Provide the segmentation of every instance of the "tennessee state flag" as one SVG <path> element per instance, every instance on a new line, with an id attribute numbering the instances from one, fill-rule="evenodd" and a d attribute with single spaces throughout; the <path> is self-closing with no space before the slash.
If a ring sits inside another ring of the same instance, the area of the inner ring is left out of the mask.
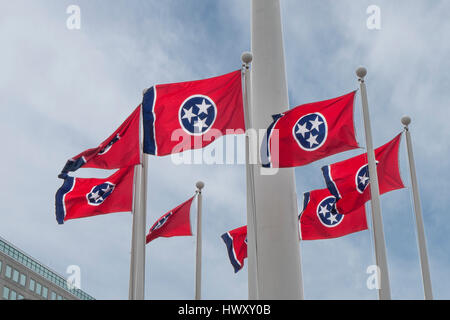
<path id="1" fill-rule="evenodd" d="M 341 237 L 349 234 L 368 229 L 364 205 L 361 207 L 351 211 L 339 211 L 336 207 L 336 197 L 332 195 L 328 189 L 321 189 L 304 193 L 304 200 L 303 209 L 299 216 L 300 240 L 310 240 L 327 239 Z"/>
<path id="2" fill-rule="evenodd" d="M 129 117 L 124 121 L 120 127 L 96 148 L 89 149 L 68 160 L 58 177 L 63 179 L 67 177 L 68 172 L 75 171 L 81 167 L 89 168 L 112 169 L 116 169 L 135 165 L 140 163 L 139 131 L 141 106 L 138 106 Z"/>
<path id="3" fill-rule="evenodd" d="M 220 135 L 228 134 L 227 130 L 240 130 L 236 133 L 244 133 L 245 128 L 242 95 L 241 71 L 240 70 L 217 77 L 201 80 L 170 84 L 156 85 L 145 92 L 143 100 L 144 142 L 144 152 L 153 155 L 162 156 L 187 150 L 202 148 L 214 141 Z"/>
<path id="4" fill-rule="evenodd" d="M 239 228 L 235 229 L 223 234 L 221 237 L 225 243 L 230 261 L 234 269 L 235 273 L 242 269 L 244 265 L 244 259 L 247 258 L 247 225 Z"/>
<path id="5" fill-rule="evenodd" d="M 267 130 L 265 140 L 262 145 L 261 156 L 262 166 L 276 168 L 302 166 L 331 155 L 359 147 L 355 137 L 353 111 L 355 91 L 343 96 L 323 101 L 301 105 L 283 113 L 273 116 L 274 120 Z"/>
<path id="6" fill-rule="evenodd" d="M 190 220 L 190 213 L 192 202 L 195 196 L 173 209 L 168 212 L 161 217 L 154 223 L 146 237 L 146 244 L 153 240 L 159 237 L 187 236 L 192 236 Z"/>
<path id="7" fill-rule="evenodd" d="M 58 190 L 55 197 L 56 219 L 59 224 L 63 224 L 67 220 L 87 217 L 117 212 L 123 212 L 132 211 L 133 187 L 133 180 L 134 166 L 122 168 L 107 178 L 102 179 L 96 178 L 76 178 L 68 176 L 64 179 L 64 183 Z"/>
<path id="8" fill-rule="evenodd" d="M 369 184 L 370 179 L 369 177 L 367 153 L 336 163 L 321 168 L 328 188 L 333 195 L 338 199 L 337 204 L 337 208 L 357 208 L 361 206 L 371 198 Z M 392 140 L 374 151 L 377 164 L 377 172 L 378 178 L 380 195 L 398 189 L 405 188 L 400 175 L 398 158 L 401 133 Z"/>

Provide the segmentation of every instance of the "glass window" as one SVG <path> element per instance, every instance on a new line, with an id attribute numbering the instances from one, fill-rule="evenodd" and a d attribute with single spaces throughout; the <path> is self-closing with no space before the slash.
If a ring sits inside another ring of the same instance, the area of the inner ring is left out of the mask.
<path id="1" fill-rule="evenodd" d="M 11 278 L 12 269 L 8 264 L 6 267 L 5 275 L 7 278 Z"/>
<path id="2" fill-rule="evenodd" d="M 13 275 L 12 279 L 13 281 L 18 282 L 19 280 L 19 272 L 17 270 L 13 269 Z"/>
<path id="3" fill-rule="evenodd" d="M 29 288 L 32 292 L 33 291 L 35 290 L 35 282 L 34 280 L 30 278 Z"/>
<path id="4" fill-rule="evenodd" d="M 12 290 L 11 291 L 10 296 L 10 300 L 15 300 L 17 299 L 17 295 L 16 291 Z"/>
<path id="5" fill-rule="evenodd" d="M 44 286 L 42 292 L 42 296 L 47 299 L 48 295 L 48 288 Z"/>
<path id="6" fill-rule="evenodd" d="M 2 262 L 0 259 L 0 273 L 1 275 L 2 267 Z"/>
<path id="7" fill-rule="evenodd" d="M 62 296 L 58 295 L 57 296 L 57 300 L 62 300 Z"/>
<path id="8" fill-rule="evenodd" d="M 23 286 L 27 285 L 26 284 L 26 275 L 24 274 L 20 274 L 20 284 Z"/>
<path id="9" fill-rule="evenodd" d="M 56 293 L 55 292 L 51 292 L 51 300 L 56 300 Z"/>
<path id="10" fill-rule="evenodd" d="M 40 283 L 38 281 L 36 284 L 36 293 L 39 295 L 41 295 L 41 291 L 42 287 Z"/>
<path id="11" fill-rule="evenodd" d="M 20 294 L 17 296 L 17 300 L 22 300 L 25 298 Z"/>
<path id="12" fill-rule="evenodd" d="M 9 291 L 10 291 L 8 287 L 4 286 L 6 287 L 3 287 L 3 296 L 2 294 L 3 299 L 6 299 L 6 301 L 9 297 Z"/>

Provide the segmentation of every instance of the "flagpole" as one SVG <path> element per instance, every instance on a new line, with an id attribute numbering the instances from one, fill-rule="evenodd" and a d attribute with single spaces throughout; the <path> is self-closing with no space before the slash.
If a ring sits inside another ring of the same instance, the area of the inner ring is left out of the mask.
<path id="1" fill-rule="evenodd" d="M 136 237 L 135 239 L 136 233 L 137 217 L 137 213 L 139 209 L 140 202 L 139 198 L 140 194 L 140 165 L 136 165 L 134 169 L 133 186 L 133 200 L 132 223 L 132 235 L 130 261 L 130 271 L 129 294 L 129 300 L 134 300 L 134 287 L 135 277 L 134 273 L 135 263 L 135 247 Z"/>
<path id="2" fill-rule="evenodd" d="M 130 285 L 130 299 L 135 300 L 144 300 L 145 296 L 145 257 L 146 235 L 146 213 L 147 189 L 148 155 L 143 153 L 142 134 L 143 125 L 140 125 L 139 133 L 140 147 L 140 153 L 141 163 L 135 167 L 135 173 L 136 181 L 133 208 L 132 250 L 131 255 L 130 278 L 132 278 Z M 143 118 L 141 105 L 141 124 Z M 142 92 L 145 94 L 146 90 Z"/>
<path id="3" fill-rule="evenodd" d="M 366 69 L 361 67 L 356 70 L 356 73 L 360 86 L 365 133 L 368 165 L 370 181 L 371 205 L 374 240 L 376 261 L 378 268 L 379 291 L 378 292 L 380 300 L 390 300 L 391 296 L 387 262 L 386 249 L 382 220 L 378 179 L 374 149 L 373 146 L 372 135 L 368 105 L 367 93 L 364 79 L 367 73 Z"/>
<path id="4" fill-rule="evenodd" d="M 202 189 L 204 188 L 204 184 L 201 180 L 196 183 L 197 191 L 197 222 L 196 253 L 196 273 L 195 280 L 196 278 L 195 293 L 195 300 L 201 300 L 201 283 L 202 261 Z"/>
<path id="5" fill-rule="evenodd" d="M 135 300 L 145 300 L 145 258 L 146 236 L 146 213 L 147 191 L 148 154 L 143 154 L 142 160 L 141 173 L 141 184 L 140 207 L 139 213 L 137 216 L 136 235 L 135 270 L 135 284 L 134 282 L 135 290 Z"/>
<path id="6" fill-rule="evenodd" d="M 409 127 L 411 120 L 410 116 L 405 116 L 400 120 L 404 126 L 409 164 L 413 196 L 415 217 L 417 230 L 418 242 L 422 275 L 423 285 L 425 300 L 433 300 L 431 280 L 428 258 L 424 228 L 421 204 L 418 189 L 418 185 L 415 164 Z"/>
<path id="7" fill-rule="evenodd" d="M 245 52 L 240 56 L 243 63 L 242 70 L 243 80 L 243 100 L 245 120 L 245 126 L 246 130 L 245 137 L 246 159 L 246 173 L 247 195 L 247 239 L 250 239 L 247 244 L 248 256 L 252 258 L 248 258 L 248 296 L 250 300 L 254 300 L 258 299 L 258 274 L 257 259 L 256 236 L 256 223 L 255 200 L 254 177 L 254 168 L 256 164 L 256 159 L 253 148 L 257 145 L 256 137 L 252 126 L 250 106 L 251 102 L 251 98 L 250 90 L 251 86 L 250 69 L 250 64 L 253 58 L 252 53 L 248 52 Z"/>
<path id="8" fill-rule="evenodd" d="M 272 169 L 266 169 L 258 165 L 254 173 L 254 178 L 256 223 L 255 228 L 256 238 L 258 277 L 258 299 L 303 299 L 303 293 L 300 256 L 297 197 L 294 172 L 294 168 Z M 289 103 L 285 65 L 280 0 L 251 0 L 251 49 L 253 56 L 251 74 L 251 118 L 253 128 L 257 130 L 266 130 L 272 121 L 272 115 L 286 111 L 289 107 Z M 249 263 L 254 258 L 250 254 Z"/>

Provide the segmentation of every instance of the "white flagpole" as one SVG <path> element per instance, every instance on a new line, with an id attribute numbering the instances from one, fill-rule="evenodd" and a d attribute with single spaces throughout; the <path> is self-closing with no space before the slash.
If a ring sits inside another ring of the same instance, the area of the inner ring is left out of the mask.
<path id="1" fill-rule="evenodd" d="M 196 273 L 195 280 L 196 278 L 195 293 L 195 300 L 201 300 L 201 284 L 202 262 L 202 190 L 204 187 L 204 183 L 200 181 L 196 182 L 197 192 L 197 227 L 196 232 L 197 230 L 196 245 Z"/>
<path id="2" fill-rule="evenodd" d="M 363 115 L 365 132 L 366 144 L 370 182 L 371 202 L 373 228 L 376 262 L 378 268 L 379 292 L 378 290 L 380 300 L 390 300 L 391 296 L 389 279 L 387 262 L 386 249 L 384 235 L 382 220 L 377 171 L 376 165 L 375 154 L 373 146 L 369 112 L 367 94 L 364 79 L 367 73 L 366 69 L 361 67 L 356 70 L 356 74 L 360 83 Z"/>
<path id="3" fill-rule="evenodd" d="M 424 228 L 420 199 L 418 189 L 418 185 L 414 158 L 410 133 L 409 129 L 409 125 L 411 122 L 411 118 L 405 115 L 401 120 L 405 130 L 406 142 L 409 164 L 413 196 L 415 217 L 417 230 L 418 242 L 422 275 L 423 284 L 425 300 L 432 300 L 433 298 L 431 280 L 428 258 Z"/>
<path id="4" fill-rule="evenodd" d="M 256 163 L 256 156 L 252 153 L 256 150 L 252 149 L 257 145 L 257 141 L 253 140 L 258 138 L 254 134 L 251 118 L 251 94 L 250 90 L 251 86 L 250 68 L 250 64 L 253 58 L 252 52 L 244 52 L 241 57 L 243 64 L 242 68 L 243 82 L 243 101 L 245 116 L 245 120 L 246 134 L 245 138 L 246 158 L 246 173 L 247 195 L 247 237 L 248 241 L 247 246 L 248 256 L 252 256 L 252 258 L 248 258 L 248 296 L 250 300 L 254 300 L 258 299 L 258 276 L 256 238 L 256 223 L 255 200 L 254 177 L 254 171 Z"/>
<path id="5" fill-rule="evenodd" d="M 135 181 L 133 205 L 133 220 L 131 257 L 130 274 L 131 281 L 130 282 L 130 287 L 129 298 L 133 300 L 144 300 L 145 296 L 145 258 L 146 236 L 146 213 L 147 189 L 148 156 L 143 153 L 142 136 L 142 125 L 140 125 L 139 131 L 141 164 L 135 166 Z M 143 117 L 142 112 L 142 105 L 141 107 L 140 123 L 142 124 Z M 146 90 L 145 89 L 143 93 L 144 95 Z"/>
<path id="6" fill-rule="evenodd" d="M 129 294 L 129 300 L 134 300 L 134 285 L 135 279 L 134 272 L 135 265 L 134 267 L 135 253 L 135 241 L 136 243 L 135 234 L 136 236 L 137 213 L 139 209 L 140 202 L 139 198 L 140 194 L 140 165 L 136 165 L 134 169 L 133 186 L 133 200 L 132 223 L 132 234 L 130 262 L 130 271 Z"/>
<path id="7" fill-rule="evenodd" d="M 254 175 L 256 225 L 255 225 L 258 268 L 258 299 L 268 300 L 277 299 L 303 299 L 299 238 L 297 197 L 294 172 L 294 168 L 286 168 L 278 170 L 266 169 L 259 166 Z M 265 130 L 271 123 L 273 114 L 284 112 L 289 108 L 289 104 L 285 66 L 280 0 L 252 0 L 251 7 L 251 49 L 253 56 L 251 76 L 251 116 L 252 124 L 256 130 Z M 250 254 L 248 262 L 254 258 Z"/>
<path id="8" fill-rule="evenodd" d="M 140 207 L 139 214 L 137 215 L 136 234 L 135 269 L 135 284 L 134 282 L 135 290 L 135 300 L 145 300 L 145 259 L 146 237 L 146 213 L 147 191 L 147 183 L 148 161 L 148 156 L 144 153 L 142 159 L 141 178 L 141 184 Z"/>

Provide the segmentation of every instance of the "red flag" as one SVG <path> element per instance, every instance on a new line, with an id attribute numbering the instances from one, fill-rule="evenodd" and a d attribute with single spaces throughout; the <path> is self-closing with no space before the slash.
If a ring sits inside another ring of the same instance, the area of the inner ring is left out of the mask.
<path id="1" fill-rule="evenodd" d="M 304 204 L 303 209 L 299 216 L 300 230 L 300 238 L 303 240 L 313 240 L 335 238 L 356 232 L 368 229 L 367 224 L 364 206 L 352 211 L 338 211 L 336 208 L 336 198 L 330 193 L 328 189 L 322 189 L 304 193 Z"/>
<path id="2" fill-rule="evenodd" d="M 159 237 L 187 236 L 191 236 L 190 211 L 192 202 L 195 196 L 173 209 L 168 212 L 158 219 L 150 229 L 149 233 L 146 237 L 146 244 L 153 240 Z"/>
<path id="3" fill-rule="evenodd" d="M 96 148 L 89 149 L 68 160 L 59 177 L 65 179 L 68 172 L 75 171 L 81 167 L 88 168 L 113 169 L 121 168 L 135 165 L 140 163 L 139 130 L 141 106 L 138 106 L 133 112 L 113 134 L 104 141 Z"/>
<path id="4" fill-rule="evenodd" d="M 266 140 L 262 147 L 262 162 L 264 167 L 287 167 L 302 166 L 331 155 L 359 147 L 355 137 L 353 110 L 355 91 L 340 97 L 302 105 L 281 114 L 273 116 L 274 120 L 267 130 Z"/>
<path id="5" fill-rule="evenodd" d="M 234 269 L 235 273 L 242 269 L 244 265 L 244 259 L 247 258 L 247 225 L 239 228 L 232 230 L 226 233 L 221 236 L 226 245 L 230 261 Z"/>
<path id="6" fill-rule="evenodd" d="M 64 180 L 62 187 L 58 190 L 55 197 L 56 217 L 58 223 L 61 224 L 65 221 L 72 219 L 81 218 L 110 213 L 132 211 L 133 185 L 133 179 L 134 167 L 122 168 L 107 178 L 102 179 L 96 178 L 76 178 L 67 176 Z"/>
<path id="7" fill-rule="evenodd" d="M 157 85 L 147 90 L 143 99 L 144 137 L 144 152 L 153 155 L 162 156 L 187 150 L 202 148 L 209 144 L 221 135 L 229 134 L 227 130 L 238 130 L 243 134 L 245 129 L 242 96 L 241 71 L 239 70 L 228 74 L 208 79 L 171 84 Z"/>
<path id="8" fill-rule="evenodd" d="M 360 207 L 371 198 L 369 185 L 369 177 L 367 155 L 366 153 L 337 163 L 322 167 L 322 171 L 329 190 L 338 199 L 337 204 L 337 208 L 356 208 Z M 375 156 L 377 163 L 377 173 L 378 177 L 380 194 L 399 189 L 405 188 L 400 175 L 398 157 L 401 132 L 394 139 L 375 150 Z"/>

